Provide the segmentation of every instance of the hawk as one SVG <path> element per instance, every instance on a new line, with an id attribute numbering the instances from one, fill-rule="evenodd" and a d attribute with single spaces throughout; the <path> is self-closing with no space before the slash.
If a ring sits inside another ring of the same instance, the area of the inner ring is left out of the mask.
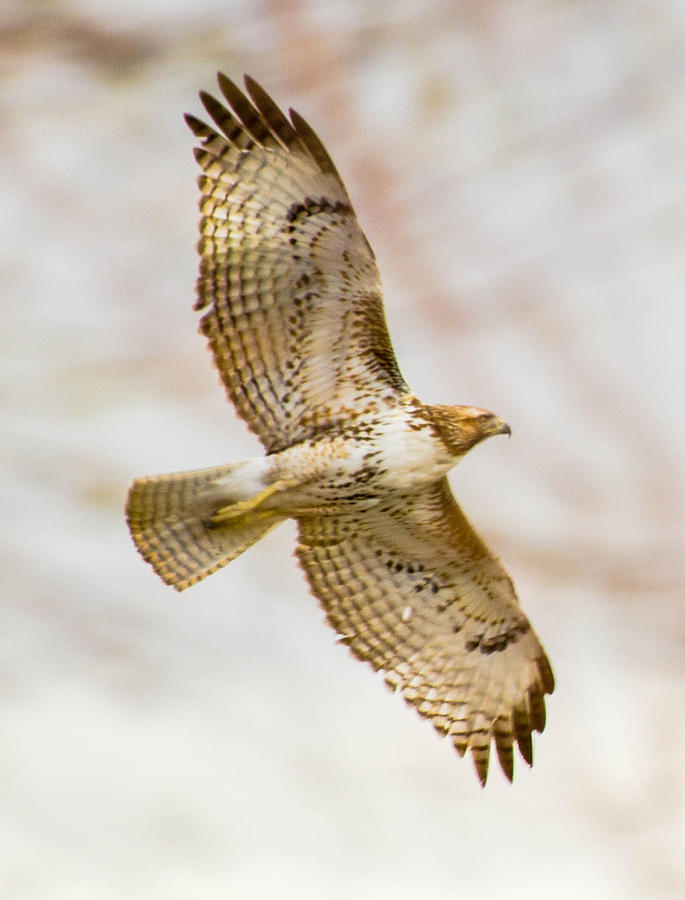
<path id="1" fill-rule="evenodd" d="M 299 114 L 291 109 L 287 118 L 255 80 L 245 77 L 246 94 L 221 73 L 218 85 L 230 109 L 205 92 L 199 94 L 213 126 L 187 114 L 186 121 L 199 142 L 194 151 L 200 170 L 200 269 L 195 307 L 221 379 L 236 410 L 266 448 L 264 457 L 207 469 L 136 479 L 127 494 L 127 521 L 137 549 L 164 582 L 181 591 L 225 565 L 289 517 L 298 523 L 298 560 L 338 639 L 376 670 L 463 755 L 470 748 L 481 784 L 486 782 L 492 740 L 506 778 L 513 779 L 514 743 L 527 763 L 532 765 L 532 732 L 545 728 L 545 695 L 553 691 L 554 679 L 546 654 L 523 611 L 505 569 L 468 522 L 451 493 L 446 474 L 474 445 L 494 435 L 511 433 L 508 425 L 489 411 L 469 406 L 424 405 L 411 391 L 398 367 L 385 321 L 380 279 L 373 251 L 359 225 L 344 184 L 322 142 Z"/>

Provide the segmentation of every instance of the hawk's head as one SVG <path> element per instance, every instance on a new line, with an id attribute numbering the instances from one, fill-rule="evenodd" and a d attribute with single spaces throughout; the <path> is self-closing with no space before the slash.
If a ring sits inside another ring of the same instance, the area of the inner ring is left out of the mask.
<path id="1" fill-rule="evenodd" d="M 452 455 L 461 457 L 479 442 L 494 435 L 501 434 L 511 435 L 510 426 L 490 411 L 476 407 L 464 406 L 445 406 L 439 405 L 430 407 L 432 423 L 434 427 Z"/>

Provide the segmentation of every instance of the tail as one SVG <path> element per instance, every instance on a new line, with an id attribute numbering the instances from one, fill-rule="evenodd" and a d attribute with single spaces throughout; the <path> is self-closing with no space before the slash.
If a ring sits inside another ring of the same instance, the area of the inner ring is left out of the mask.
<path id="1" fill-rule="evenodd" d="M 211 574 L 235 558 L 284 520 L 283 516 L 268 510 L 256 509 L 219 526 L 209 523 L 210 516 L 227 503 L 226 491 L 217 482 L 231 473 L 236 467 L 231 465 L 194 471 L 136 479 L 129 490 L 126 506 L 127 523 L 138 551 L 164 582 L 181 591 Z"/>

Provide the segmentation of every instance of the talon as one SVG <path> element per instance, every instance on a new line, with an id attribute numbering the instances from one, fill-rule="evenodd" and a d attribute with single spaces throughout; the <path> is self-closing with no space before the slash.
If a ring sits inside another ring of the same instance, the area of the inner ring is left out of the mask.
<path id="1" fill-rule="evenodd" d="M 268 486 L 258 494 L 246 500 L 236 502 L 227 506 L 219 508 L 214 514 L 207 519 L 207 525 L 210 527 L 216 527 L 233 521 L 249 514 L 256 510 L 271 496 L 287 487 L 287 483 L 283 481 L 276 481 Z"/>
<path id="2" fill-rule="evenodd" d="M 240 501 L 233 504 L 220 508 L 208 519 L 208 523 L 214 526 L 237 519 L 245 515 L 251 511 L 250 501 Z"/>

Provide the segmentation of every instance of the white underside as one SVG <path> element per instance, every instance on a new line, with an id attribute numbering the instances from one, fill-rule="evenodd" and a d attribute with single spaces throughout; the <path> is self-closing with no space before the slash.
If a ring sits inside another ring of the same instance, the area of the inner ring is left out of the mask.
<path id="1" fill-rule="evenodd" d="M 361 492 L 380 497 L 390 492 L 402 492 L 416 490 L 442 477 L 458 460 L 450 456 L 428 429 L 414 430 L 407 427 L 407 412 L 399 411 L 390 416 L 376 432 L 373 442 L 344 438 L 314 442 L 307 441 L 270 456 L 251 459 L 235 465 L 228 474 L 215 482 L 218 501 L 225 504 L 242 501 L 255 497 L 276 481 L 284 481 L 284 490 L 266 500 L 265 507 L 294 508 L 322 504 L 335 499 L 355 496 Z M 368 469 L 370 463 L 381 469 L 370 481 L 356 481 L 357 476 Z M 369 462 L 368 455 L 371 450 L 379 452 Z"/>

